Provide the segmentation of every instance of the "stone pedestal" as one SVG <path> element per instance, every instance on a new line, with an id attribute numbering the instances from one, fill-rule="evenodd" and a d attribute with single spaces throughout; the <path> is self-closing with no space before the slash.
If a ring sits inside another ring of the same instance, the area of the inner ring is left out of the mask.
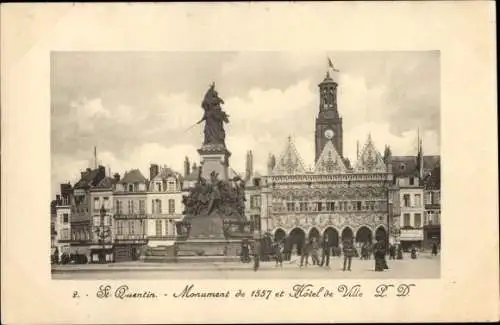
<path id="1" fill-rule="evenodd" d="M 223 226 L 223 220 L 221 216 L 216 214 L 211 214 L 213 215 L 203 217 L 195 218 L 191 220 L 190 219 L 191 227 L 189 234 L 189 239 L 224 239 Z"/>
<path id="2" fill-rule="evenodd" d="M 211 239 L 187 239 L 189 240 L 176 242 L 176 256 L 179 257 L 197 256 L 210 257 L 239 257 L 241 250 L 241 240 Z"/>
<path id="3" fill-rule="evenodd" d="M 229 158 L 231 154 L 224 145 L 204 145 L 197 151 L 200 155 L 200 163 L 202 167 L 202 174 L 201 176 L 207 180 L 210 180 L 210 174 L 214 171 L 219 174 L 219 180 L 227 180 L 228 178 Z"/>

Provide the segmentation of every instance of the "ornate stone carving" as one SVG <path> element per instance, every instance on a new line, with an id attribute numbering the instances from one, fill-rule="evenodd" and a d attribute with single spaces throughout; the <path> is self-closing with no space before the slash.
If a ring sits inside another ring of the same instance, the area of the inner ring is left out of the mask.
<path id="1" fill-rule="evenodd" d="M 343 160 L 338 153 L 335 148 L 332 142 L 328 141 L 325 145 L 321 154 L 319 157 L 315 167 L 315 172 L 319 174 L 332 174 L 345 173 L 347 170 Z"/>

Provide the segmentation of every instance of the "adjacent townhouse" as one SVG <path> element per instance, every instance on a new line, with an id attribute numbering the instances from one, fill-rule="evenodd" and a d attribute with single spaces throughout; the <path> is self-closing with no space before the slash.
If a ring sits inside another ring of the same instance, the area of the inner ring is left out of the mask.
<path id="1" fill-rule="evenodd" d="M 114 226 L 115 262 L 123 261 L 138 260 L 143 253 L 147 240 L 147 224 L 146 201 L 147 197 L 148 181 L 138 169 L 133 169 L 124 173 L 124 177 L 117 182 L 113 192 L 114 202 Z"/>
<path id="2" fill-rule="evenodd" d="M 153 163 L 150 167 L 150 178 L 146 200 L 146 206 L 147 222 L 146 231 L 149 247 L 166 246 L 172 246 L 176 237 L 176 223 L 182 221 L 183 206 L 182 202 L 183 190 L 182 192 L 183 179 L 182 175 L 165 166 L 162 167 Z"/>

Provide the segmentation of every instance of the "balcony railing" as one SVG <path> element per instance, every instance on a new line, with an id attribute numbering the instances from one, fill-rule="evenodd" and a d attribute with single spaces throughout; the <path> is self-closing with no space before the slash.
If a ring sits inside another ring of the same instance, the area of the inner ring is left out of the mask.
<path id="1" fill-rule="evenodd" d="M 146 213 L 145 212 L 131 213 L 125 213 L 123 212 L 115 213 L 113 217 L 116 219 L 146 219 L 147 217 Z"/>
<path id="2" fill-rule="evenodd" d="M 154 235 L 156 236 L 148 236 L 148 239 L 151 240 L 159 240 L 157 241 L 167 240 L 172 241 L 185 239 L 186 237 L 187 236 L 173 235 L 164 235 L 158 236 Z"/>
<path id="3" fill-rule="evenodd" d="M 184 216 L 182 214 L 174 213 L 155 213 L 157 212 L 150 214 L 147 215 L 147 218 L 158 219 L 164 218 L 162 219 L 180 219 Z"/>
<path id="4" fill-rule="evenodd" d="M 124 234 L 118 235 L 118 234 L 114 236 L 114 237 L 116 241 L 139 241 L 146 240 L 147 236 L 143 234 Z"/>

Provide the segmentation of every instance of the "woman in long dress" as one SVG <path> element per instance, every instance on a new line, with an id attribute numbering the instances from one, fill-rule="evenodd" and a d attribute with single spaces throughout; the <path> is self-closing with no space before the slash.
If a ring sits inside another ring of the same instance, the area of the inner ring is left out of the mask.
<path id="1" fill-rule="evenodd" d="M 375 271 L 380 272 L 385 270 L 383 269 L 386 269 L 387 264 L 385 260 L 385 248 L 382 241 L 378 240 L 373 249 L 374 250 L 375 266 Z"/>

